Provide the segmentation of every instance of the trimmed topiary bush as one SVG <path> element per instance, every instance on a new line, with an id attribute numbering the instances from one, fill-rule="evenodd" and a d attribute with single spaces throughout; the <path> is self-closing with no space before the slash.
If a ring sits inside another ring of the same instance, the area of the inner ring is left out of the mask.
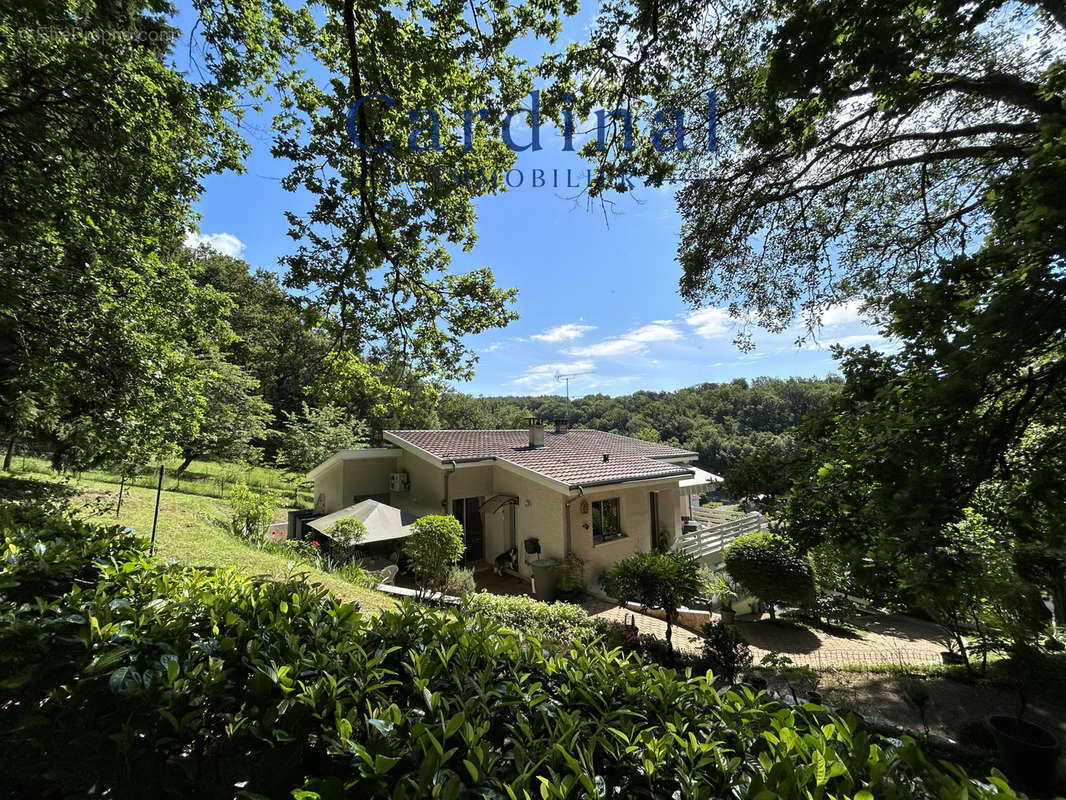
<path id="1" fill-rule="evenodd" d="M 798 552 L 788 540 L 770 532 L 757 532 L 737 537 L 725 551 L 725 568 L 732 577 L 765 603 L 771 619 L 775 619 L 775 606 L 779 603 L 793 603 L 800 606 L 810 606 L 815 600 L 815 582 L 810 562 L 805 555 Z"/>
<path id="2" fill-rule="evenodd" d="M 411 562 L 411 566 L 421 590 L 445 593 L 450 571 L 465 553 L 465 539 L 462 525 L 455 517 L 448 515 L 428 515 L 419 518 L 412 525 L 412 534 L 405 540 L 403 548 Z"/>

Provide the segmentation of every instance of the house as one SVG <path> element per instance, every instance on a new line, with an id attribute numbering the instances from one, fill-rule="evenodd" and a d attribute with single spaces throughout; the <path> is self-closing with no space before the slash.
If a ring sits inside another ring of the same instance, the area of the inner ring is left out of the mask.
<path id="1" fill-rule="evenodd" d="M 464 525 L 467 563 L 490 562 L 513 546 L 519 550 L 519 574 L 529 577 L 531 562 L 541 557 L 562 558 L 572 552 L 585 561 L 587 581 L 629 554 L 671 544 L 682 531 L 683 518 L 688 518 L 691 498 L 715 486 L 716 477 L 693 466 L 697 453 L 601 431 L 569 428 L 563 420 L 547 431 L 543 420 L 532 418 L 526 430 L 395 430 L 382 433 L 388 447 L 341 451 L 307 474 L 314 485 L 315 513 L 330 514 L 367 500 L 376 500 L 415 515 L 451 513 Z"/>

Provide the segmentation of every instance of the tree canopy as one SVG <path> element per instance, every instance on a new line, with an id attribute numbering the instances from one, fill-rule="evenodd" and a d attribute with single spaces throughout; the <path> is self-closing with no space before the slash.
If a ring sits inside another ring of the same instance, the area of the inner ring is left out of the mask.
<path id="1" fill-rule="evenodd" d="M 615 135 L 602 153 L 589 148 L 588 156 L 653 180 L 699 178 L 682 184 L 677 197 L 683 224 L 678 253 L 684 271 L 681 292 L 690 301 L 729 304 L 738 316 L 781 331 L 798 315 L 813 325 L 827 306 L 854 298 L 874 301 L 882 292 L 919 284 L 938 272 L 944 259 L 981 248 L 995 213 L 987 197 L 1001 179 L 1023 167 L 1052 143 L 1062 112 L 1066 11 L 1060 2 L 1000 0 L 976 3 L 953 0 L 924 5 L 895 0 L 874 5 L 857 0 L 741 0 L 679 0 L 675 2 L 605 2 L 586 42 L 571 46 L 565 56 L 550 59 L 560 70 L 561 85 L 636 112 L 649 106 L 683 108 L 691 125 L 688 150 L 659 153 L 645 139 L 629 154 Z M 704 147 L 705 93 L 714 89 L 717 99 L 717 151 Z"/>

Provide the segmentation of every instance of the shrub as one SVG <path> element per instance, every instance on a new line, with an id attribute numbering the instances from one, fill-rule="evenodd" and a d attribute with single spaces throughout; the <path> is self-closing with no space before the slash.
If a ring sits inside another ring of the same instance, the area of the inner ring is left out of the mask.
<path id="1" fill-rule="evenodd" d="M 352 560 L 358 545 L 367 535 L 367 529 L 361 520 L 349 517 L 341 519 L 333 523 L 326 532 L 331 544 L 329 549 L 331 557 L 336 561 L 343 563 Z"/>
<path id="2" fill-rule="evenodd" d="M 759 665 L 777 674 L 786 684 L 795 703 L 799 705 L 798 691 L 804 691 L 811 692 L 816 691 L 821 682 L 821 676 L 812 668 L 806 665 L 796 665 L 792 659 L 777 652 L 770 652 L 762 657 Z"/>
<path id="3" fill-rule="evenodd" d="M 804 555 L 797 552 L 790 542 L 778 535 L 768 532 L 758 532 L 737 537 L 725 551 L 725 566 L 730 575 L 753 594 L 766 603 L 771 619 L 775 619 L 775 606 L 779 603 L 794 603 L 803 607 L 814 602 L 815 586 L 810 562 Z"/>
<path id="4" fill-rule="evenodd" d="M 30 558 L 5 563 L 0 578 L 0 764 L 5 793 L 44 800 L 69 797 L 325 798 L 342 797 L 639 797 L 876 797 L 880 800 L 1017 797 L 995 773 L 996 787 L 972 781 L 958 766 L 926 758 L 914 740 L 887 738 L 867 729 L 857 717 L 842 718 L 817 707 L 790 709 L 744 688 L 718 691 L 703 675 L 683 675 L 596 648 L 577 647 L 555 656 L 533 637 L 512 637 L 480 610 L 457 615 L 410 604 L 367 621 L 351 606 L 304 582 L 253 581 L 226 569 L 214 573 L 168 565 L 132 550 L 110 565 L 89 558 L 77 584 L 56 583 L 33 604 L 10 599 L 24 577 L 39 574 Z M 31 536 L 4 524 L 2 532 L 22 552 L 37 542 L 66 541 L 69 547 L 43 553 L 100 552 L 113 530 L 46 523 Z"/>
<path id="5" fill-rule="evenodd" d="M 349 517 L 338 520 L 331 525 L 326 533 L 335 544 L 345 547 L 350 547 L 354 546 L 364 539 L 367 534 L 367 529 L 361 520 Z"/>
<path id="6" fill-rule="evenodd" d="M 705 626 L 702 644 L 702 656 L 707 665 L 715 674 L 719 675 L 731 684 L 736 683 L 739 674 L 751 666 L 753 658 L 749 645 L 737 627 L 719 622 L 712 622 Z"/>
<path id="7" fill-rule="evenodd" d="M 562 602 L 544 603 L 528 596 L 516 595 L 512 596 L 478 593 L 466 599 L 463 609 L 463 617 L 476 615 L 489 619 L 511 631 L 536 638 L 546 643 L 568 647 L 572 644 L 588 643 L 603 631 L 581 606 Z"/>
<path id="8" fill-rule="evenodd" d="M 682 552 L 634 553 L 616 564 L 600 580 L 606 592 L 622 603 L 635 602 L 646 608 L 662 609 L 666 618 L 666 638 L 668 649 L 672 650 L 672 629 L 677 620 L 679 607 L 688 604 L 699 595 L 701 587 L 698 561 Z"/>
<path id="9" fill-rule="evenodd" d="M 449 515 L 428 515 L 419 518 L 412 524 L 412 534 L 405 540 L 404 551 L 410 559 L 412 568 L 419 586 L 424 591 L 445 592 L 449 570 L 465 553 L 465 540 L 462 526 L 458 520 Z"/>
<path id="10" fill-rule="evenodd" d="M 821 595 L 816 600 L 814 606 L 814 615 L 819 618 L 838 623 L 842 623 L 858 614 L 859 609 L 855 602 L 845 595 Z"/>
<path id="11" fill-rule="evenodd" d="M 457 567 L 452 567 L 448 572 L 444 590 L 446 594 L 457 597 L 465 597 L 475 593 L 476 587 L 474 573 L 472 569 Z"/>
<path id="12" fill-rule="evenodd" d="M 555 574 L 557 586 L 560 591 L 566 593 L 575 593 L 584 592 L 586 587 L 584 576 L 584 561 L 574 554 L 568 554 L 555 569 Z"/>
<path id="13" fill-rule="evenodd" d="M 229 500 L 231 510 L 230 529 L 232 533 L 246 539 L 261 536 L 271 521 L 277 508 L 277 497 L 271 493 L 258 494 L 249 489 L 244 483 L 237 483 L 231 490 Z"/>

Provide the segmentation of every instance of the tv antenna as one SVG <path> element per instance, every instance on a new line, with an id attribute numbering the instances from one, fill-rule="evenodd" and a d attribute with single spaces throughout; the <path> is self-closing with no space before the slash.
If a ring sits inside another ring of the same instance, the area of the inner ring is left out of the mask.
<path id="1" fill-rule="evenodd" d="M 555 378 L 556 382 L 565 382 L 566 390 L 566 395 L 568 406 L 570 405 L 569 385 L 569 381 L 574 378 L 585 375 L 594 374 L 591 370 L 586 372 L 570 373 L 568 374 L 556 373 Z"/>

